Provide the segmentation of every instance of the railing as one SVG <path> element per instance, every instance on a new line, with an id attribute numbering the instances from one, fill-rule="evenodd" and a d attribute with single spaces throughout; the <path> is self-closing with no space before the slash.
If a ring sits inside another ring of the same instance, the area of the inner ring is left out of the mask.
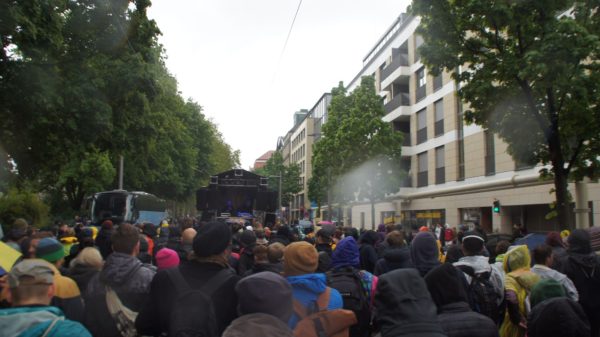
<path id="1" fill-rule="evenodd" d="M 427 139 L 427 127 L 425 127 L 417 131 L 417 144 L 420 144 L 426 141 Z"/>
<path id="2" fill-rule="evenodd" d="M 389 113 L 401 106 L 409 106 L 410 104 L 410 98 L 408 93 L 399 93 L 401 94 L 397 94 L 394 98 L 384 105 L 384 110 L 385 108 L 386 113 Z"/>
<path id="3" fill-rule="evenodd" d="M 428 185 L 428 171 L 423 171 L 425 172 L 418 172 L 417 177 L 417 187 L 423 187 Z"/>
<path id="4" fill-rule="evenodd" d="M 403 141 L 402 146 L 411 146 L 411 137 L 410 133 L 404 132 L 403 133 Z"/>
<path id="5" fill-rule="evenodd" d="M 408 55 L 404 54 L 399 54 L 397 55 L 393 55 L 393 57 L 391 63 L 386 66 L 381 72 L 381 79 L 383 80 L 387 78 L 389 76 L 397 69 L 401 66 L 407 66 L 409 65 L 408 60 Z"/>
<path id="6" fill-rule="evenodd" d="M 444 120 L 442 119 L 443 120 L 436 121 L 434 127 L 434 132 L 436 137 L 444 134 Z"/>
<path id="7" fill-rule="evenodd" d="M 441 184 L 445 183 L 445 167 L 439 167 L 441 168 L 436 168 L 436 184 Z"/>
<path id="8" fill-rule="evenodd" d="M 487 176 L 494 175 L 495 173 L 495 159 L 493 155 L 486 155 L 485 158 L 485 175 Z"/>
<path id="9" fill-rule="evenodd" d="M 412 187 L 412 178 L 409 176 L 408 176 L 403 179 L 402 179 L 400 187 Z"/>
<path id="10" fill-rule="evenodd" d="M 416 100 L 417 102 L 424 98 L 426 95 L 426 86 L 424 85 L 421 87 L 416 89 Z"/>

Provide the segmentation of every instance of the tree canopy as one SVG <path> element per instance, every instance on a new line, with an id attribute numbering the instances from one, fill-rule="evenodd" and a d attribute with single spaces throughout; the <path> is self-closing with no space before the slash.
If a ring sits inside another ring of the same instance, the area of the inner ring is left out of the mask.
<path id="1" fill-rule="evenodd" d="M 398 192 L 400 186 L 402 174 L 400 170 L 401 147 L 403 138 L 401 133 L 394 131 L 391 124 L 382 120 L 385 113 L 382 100 L 375 91 L 374 78 L 369 75 L 361 78 L 361 83 L 355 90 L 348 94 L 342 83 L 332 90 L 332 99 L 328 111 L 328 118 L 322 129 L 322 136 L 314 146 L 313 157 L 313 175 L 309 184 L 309 196 L 319 203 L 326 198 L 327 189 L 333 190 L 332 196 L 335 201 L 342 203 L 355 200 L 370 200 L 373 207 L 375 202 L 383 199 L 386 194 Z M 372 212 L 372 223 L 374 224 L 374 212 Z"/>
<path id="2" fill-rule="evenodd" d="M 266 162 L 264 167 L 254 170 L 255 173 L 269 178 L 269 188 L 273 190 L 279 190 L 279 177 L 281 174 L 281 205 L 287 207 L 292 199 L 293 195 L 299 193 L 302 189 L 300 182 L 300 168 L 298 164 L 284 165 L 284 161 L 281 152 L 275 151 L 271 157 Z"/>
<path id="3" fill-rule="evenodd" d="M 228 169 L 239 163 L 239 155 L 224 142 L 215 125 L 205 118 L 199 105 L 191 100 L 185 101 L 178 92 L 176 79 L 166 70 L 162 48 L 158 42 L 159 30 L 155 22 L 147 18 L 146 11 L 150 4 L 149 0 L 126 1 L 69 0 L 4 1 L 0 7 L 0 99 L 3 103 L 0 107 L 0 147 L 13 161 L 1 160 L 2 172 L 15 163 L 18 183 L 28 182 L 37 191 L 45 191 L 65 198 L 72 209 L 78 209 L 85 194 L 117 187 L 117 168 L 120 155 L 125 158 L 124 188 L 145 191 L 173 200 L 184 200 L 216 170 Z M 223 156 L 214 162 L 210 155 L 219 153 Z"/>
<path id="4" fill-rule="evenodd" d="M 600 13 L 597 2 L 553 0 L 541 1 L 532 0 L 491 2 L 483 0 L 468 1 L 414 0 L 412 7 L 414 14 L 421 16 L 421 24 L 418 30 L 425 42 L 419 51 L 425 64 L 435 75 L 442 70 L 450 71 L 459 86 L 458 95 L 469 106 L 464 113 L 467 122 L 478 124 L 498 134 L 508 145 L 508 150 L 518 162 L 549 165 L 550 169 L 542 171 L 542 176 L 553 177 L 559 225 L 566 227 L 574 225 L 568 223 L 569 196 L 567 187 L 568 179 L 597 178 L 600 172 L 599 150 L 600 136 L 600 75 L 598 57 L 600 50 Z"/>

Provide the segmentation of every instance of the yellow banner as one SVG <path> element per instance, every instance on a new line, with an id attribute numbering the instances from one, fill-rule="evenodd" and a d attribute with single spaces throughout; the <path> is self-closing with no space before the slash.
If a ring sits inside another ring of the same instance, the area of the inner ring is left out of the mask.
<path id="1" fill-rule="evenodd" d="M 416 218 L 425 219 L 437 219 L 441 218 L 441 212 L 420 212 L 416 214 Z"/>
<path id="2" fill-rule="evenodd" d="M 19 258 L 22 254 L 5 243 L 0 241 L 0 265 L 6 272 L 10 272 L 10 271 L 15 263 Z"/>

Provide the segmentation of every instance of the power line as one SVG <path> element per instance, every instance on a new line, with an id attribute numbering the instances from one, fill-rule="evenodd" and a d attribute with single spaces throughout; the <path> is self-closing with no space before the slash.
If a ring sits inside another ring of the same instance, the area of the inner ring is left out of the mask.
<path id="1" fill-rule="evenodd" d="M 275 78 L 279 70 L 280 65 L 288 43 L 290 37 L 297 17 L 300 9 L 301 8 L 302 0 L 300 0 L 296 11 L 292 22 L 289 29 L 284 45 L 281 52 L 273 78 L 272 83 L 275 81 Z"/>

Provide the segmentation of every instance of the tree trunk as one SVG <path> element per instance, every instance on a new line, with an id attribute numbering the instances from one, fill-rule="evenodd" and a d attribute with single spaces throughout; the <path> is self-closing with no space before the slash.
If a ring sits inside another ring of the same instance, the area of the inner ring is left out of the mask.
<path id="1" fill-rule="evenodd" d="M 560 137 L 558 129 L 557 121 L 553 120 L 551 126 L 551 130 L 549 136 L 548 142 L 550 153 L 551 162 L 553 167 L 556 205 L 557 220 L 561 230 L 564 229 L 571 229 L 575 226 L 569 223 L 569 217 L 568 217 L 570 206 L 569 202 L 568 181 L 568 172 L 565 168 L 565 161 L 563 156 Z"/>
<path id="2" fill-rule="evenodd" d="M 375 203 L 374 199 L 370 199 L 371 205 L 371 224 L 372 230 L 375 230 Z"/>
<path id="3" fill-rule="evenodd" d="M 331 221 L 332 217 L 332 208 L 330 194 L 330 189 L 328 186 L 327 193 L 327 221 Z"/>

